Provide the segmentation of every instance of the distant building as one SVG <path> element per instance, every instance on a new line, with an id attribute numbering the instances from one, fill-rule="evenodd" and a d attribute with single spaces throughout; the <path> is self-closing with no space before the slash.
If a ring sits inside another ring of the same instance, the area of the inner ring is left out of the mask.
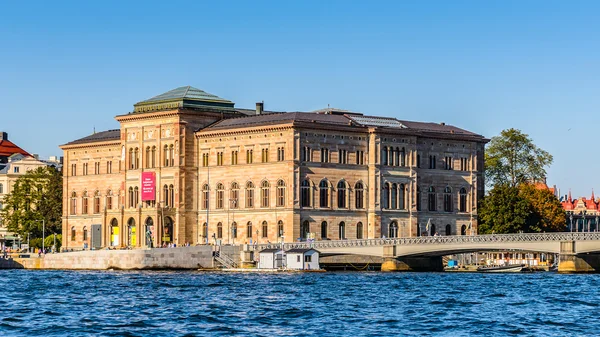
<path id="1" fill-rule="evenodd" d="M 0 169 L 2 169 L 2 164 L 8 163 L 9 157 L 15 154 L 20 154 L 24 156 L 31 156 L 30 154 L 12 142 L 8 138 L 8 133 L 4 132 L 0 132 Z"/>
<path id="2" fill-rule="evenodd" d="M 102 247 L 146 247 L 176 243 L 206 244 L 211 237 L 225 244 L 288 242 L 307 239 L 328 240 L 431 235 L 466 235 L 477 232 L 477 202 L 484 194 L 483 165 L 485 137 L 445 123 L 416 122 L 329 108 L 308 112 L 265 112 L 263 103 L 256 103 L 256 109 L 237 109 L 232 102 L 187 85 L 134 104 L 133 111 L 115 117 L 120 124 L 118 129 L 99 132 L 62 145 L 65 161 L 63 197 L 63 247 L 79 249 L 89 242 L 89 231 L 92 224 L 102 225 Z"/>
<path id="3" fill-rule="evenodd" d="M 599 200 L 597 200 L 592 189 L 591 198 L 582 197 L 575 199 L 572 198 L 570 191 L 561 203 L 567 214 L 567 230 L 574 232 L 595 232 L 599 230 L 600 204 Z"/>

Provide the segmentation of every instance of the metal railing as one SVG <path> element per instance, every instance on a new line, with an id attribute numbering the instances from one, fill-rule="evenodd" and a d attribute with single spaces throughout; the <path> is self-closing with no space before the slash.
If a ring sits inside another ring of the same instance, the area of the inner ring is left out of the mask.
<path id="1" fill-rule="evenodd" d="M 226 255 L 222 255 L 221 256 L 220 251 L 215 251 L 214 258 L 216 261 L 220 263 L 223 267 L 228 268 L 236 268 L 238 267 L 237 263 Z"/>
<path id="2" fill-rule="evenodd" d="M 331 248 L 345 248 L 394 245 L 459 244 L 486 243 L 515 242 L 545 242 L 568 241 L 600 241 L 600 232 L 582 232 L 578 233 L 568 232 L 561 232 L 557 233 L 530 233 L 508 234 L 497 234 L 465 236 L 431 236 L 417 237 L 385 238 L 354 240 L 341 240 L 285 243 L 285 249 L 301 249 L 312 248 L 316 249 Z M 272 243 L 268 244 L 248 245 L 250 249 L 259 251 L 263 249 L 278 248 L 282 247 L 281 243 Z"/>

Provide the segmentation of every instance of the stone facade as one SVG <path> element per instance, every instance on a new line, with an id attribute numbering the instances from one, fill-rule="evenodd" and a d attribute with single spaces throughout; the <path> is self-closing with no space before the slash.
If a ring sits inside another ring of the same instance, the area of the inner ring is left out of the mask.
<path id="1" fill-rule="evenodd" d="M 238 109 L 231 102 L 190 87 L 182 87 L 136 104 L 132 113 L 116 117 L 121 129 L 102 132 L 63 145 L 64 155 L 64 247 L 77 249 L 91 245 L 90 227 L 94 224 L 101 224 L 101 246 L 147 247 L 153 244 L 215 243 L 230 244 L 258 242 L 295 241 L 299 239 L 353 239 L 430 234 L 455 235 L 477 233 L 477 200 L 483 196 L 483 152 L 487 138 L 449 125 L 403 121 L 392 118 L 368 116 L 338 109 L 287 113 L 263 111 L 263 104 L 257 104 L 256 110 Z M 151 200 L 143 200 L 142 173 L 154 176 L 155 188 Z"/>

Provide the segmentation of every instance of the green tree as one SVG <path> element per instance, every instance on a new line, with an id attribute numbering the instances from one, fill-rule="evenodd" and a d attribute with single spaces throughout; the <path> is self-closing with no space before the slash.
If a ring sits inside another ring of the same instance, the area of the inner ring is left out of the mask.
<path id="1" fill-rule="evenodd" d="M 520 193 L 525 199 L 529 201 L 533 210 L 532 217 L 529 219 L 527 231 L 530 232 L 553 232 L 566 230 L 566 214 L 560 202 L 550 190 L 537 188 L 533 185 L 529 184 L 520 184 Z"/>
<path id="2" fill-rule="evenodd" d="M 479 226 L 478 230 L 479 234 L 504 233 L 516 233 L 520 231 L 526 231 L 527 225 L 533 210 L 530 202 L 521 195 L 518 188 L 505 184 L 499 184 L 494 187 L 482 201 L 478 210 Z"/>
<path id="3" fill-rule="evenodd" d="M 512 129 L 503 130 L 499 136 L 493 137 L 486 148 L 485 157 L 485 175 L 487 186 L 494 186 L 498 184 L 506 184 L 515 187 L 522 183 L 544 181 L 546 177 L 546 167 L 552 163 L 553 159 L 552 155 L 536 146 L 528 135 L 523 133 L 519 130 L 510 128 Z"/>
<path id="4" fill-rule="evenodd" d="M 17 233 L 24 237 L 29 233 L 31 238 L 41 238 L 42 234 L 43 224 L 41 220 L 45 220 L 45 232 L 47 236 L 53 233 L 61 233 L 62 219 L 62 173 L 53 167 L 47 166 L 35 169 L 18 178 L 14 185 L 13 189 L 4 199 L 4 206 L 0 213 L 3 223 L 9 231 Z"/>
<path id="5" fill-rule="evenodd" d="M 539 189 L 530 184 L 522 184 L 517 187 L 513 187 L 507 184 L 495 186 L 483 200 L 479 208 L 479 234 L 502 233 L 533 232 L 552 232 L 565 230 L 566 222 L 566 215 L 559 201 L 549 189 Z"/>

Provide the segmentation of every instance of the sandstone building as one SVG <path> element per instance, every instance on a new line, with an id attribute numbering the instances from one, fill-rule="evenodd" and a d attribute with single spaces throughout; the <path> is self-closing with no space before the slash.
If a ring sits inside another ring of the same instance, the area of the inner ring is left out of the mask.
<path id="1" fill-rule="evenodd" d="M 172 243 L 181 244 L 213 243 L 232 244 L 258 242 L 295 241 L 299 239 L 331 240 L 426 235 L 466 235 L 477 232 L 477 200 L 483 196 L 483 156 L 486 140 L 483 136 L 443 123 L 423 123 L 373 116 L 332 108 L 309 112 L 265 112 L 262 103 L 257 103 L 256 109 L 238 109 L 232 102 L 192 87 L 181 87 L 134 105 L 133 112 L 116 116 L 120 129 L 101 132 L 64 144 L 64 192 L 63 247 L 77 249 L 90 246 L 92 224 L 97 231 L 98 247 L 117 246 L 145 247 Z"/>

